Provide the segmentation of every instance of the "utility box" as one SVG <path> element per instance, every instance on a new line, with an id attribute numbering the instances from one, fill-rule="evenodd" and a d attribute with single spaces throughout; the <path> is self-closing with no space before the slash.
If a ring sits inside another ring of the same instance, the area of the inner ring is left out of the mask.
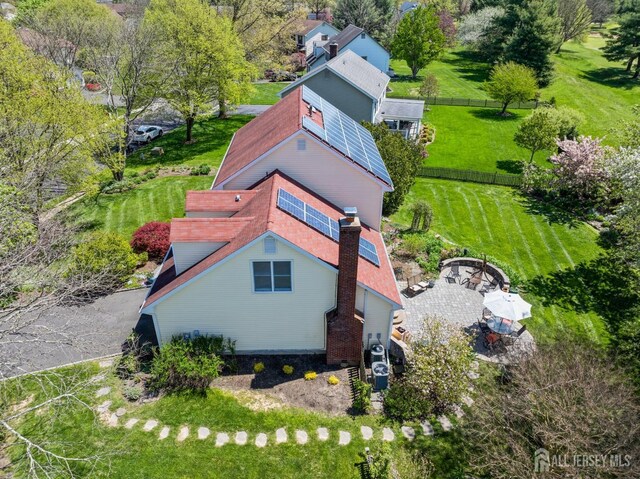
<path id="1" fill-rule="evenodd" d="M 373 387 L 374 390 L 383 390 L 388 388 L 389 376 L 389 368 L 386 362 L 373 362 L 372 365 Z"/>
<path id="2" fill-rule="evenodd" d="M 385 349 L 383 345 L 379 344 L 376 344 L 371 347 L 371 361 L 372 363 L 379 362 L 384 362 L 385 360 Z"/>

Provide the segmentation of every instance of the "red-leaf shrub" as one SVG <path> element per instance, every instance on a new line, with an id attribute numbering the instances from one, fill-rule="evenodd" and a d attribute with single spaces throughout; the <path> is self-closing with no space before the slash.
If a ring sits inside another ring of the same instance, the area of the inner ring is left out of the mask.
<path id="1" fill-rule="evenodd" d="M 136 230 L 133 235 L 131 245 L 134 251 L 138 253 L 147 252 L 150 259 L 161 260 L 163 259 L 170 246 L 170 242 L 169 238 L 170 232 L 170 224 L 161 222 L 149 222 Z"/>

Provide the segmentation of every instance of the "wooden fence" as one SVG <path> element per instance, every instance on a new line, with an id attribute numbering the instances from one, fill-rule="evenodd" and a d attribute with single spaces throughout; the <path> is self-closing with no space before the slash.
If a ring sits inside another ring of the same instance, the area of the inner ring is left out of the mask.
<path id="1" fill-rule="evenodd" d="M 417 176 L 422 177 L 446 179 L 479 183 L 500 185 L 504 186 L 519 187 L 522 182 L 522 175 L 499 173 L 494 173 L 471 170 L 464 170 L 448 168 L 430 167 L 421 167 Z"/>
<path id="2" fill-rule="evenodd" d="M 498 108 L 502 109 L 502 103 L 494 100 L 488 99 L 457 98 L 455 97 L 420 97 L 401 95 L 403 96 L 397 96 L 393 95 L 389 98 L 412 99 L 420 99 L 425 101 L 425 105 L 467 106 L 471 107 Z M 533 101 L 515 102 L 508 104 L 508 109 L 534 109 L 547 103 L 543 102 L 532 100 Z"/>

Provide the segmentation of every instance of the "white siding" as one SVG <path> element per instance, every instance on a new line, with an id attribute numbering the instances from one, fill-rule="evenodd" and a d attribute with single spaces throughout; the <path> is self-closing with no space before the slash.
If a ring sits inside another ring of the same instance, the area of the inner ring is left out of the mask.
<path id="1" fill-rule="evenodd" d="M 237 341 L 238 352 L 265 351 L 309 351 L 322 352 L 325 348 L 325 312 L 335 307 L 335 285 L 337 274 L 282 242 L 278 241 L 277 253 L 264 255 L 262 239 L 227 261 L 209 271 L 157 304 L 154 314 L 158 328 L 158 338 L 161 344 L 177 334 L 199 330 L 201 334 L 221 334 Z M 254 293 L 251 262 L 255 260 L 292 260 L 293 291 L 277 293 Z"/>
<path id="2" fill-rule="evenodd" d="M 363 346 L 367 348 L 379 342 L 387 347 L 389 338 L 390 322 L 392 316 L 391 312 L 393 308 L 391 304 L 370 291 L 361 294 L 365 300 L 364 307 L 364 311 L 358 308 L 365 313 L 365 318 L 363 336 Z M 376 337 L 380 333 L 380 340 Z M 359 291 L 363 288 L 358 287 Z M 369 333 L 372 336 L 369 338 Z"/>
<path id="3" fill-rule="evenodd" d="M 349 164 L 343 159 L 308 136 L 300 133 L 267 156 L 241 173 L 223 186 L 224 189 L 245 189 L 262 179 L 266 173 L 277 169 L 296 180 L 317 194 L 341 208 L 356 206 L 361 221 L 378 231 L 380 229 L 383 189 L 367 172 L 356 165 Z M 306 138 L 306 151 L 297 151 L 297 142 L 298 138 Z"/>
<path id="4" fill-rule="evenodd" d="M 197 212 L 186 212 L 186 217 L 191 218 L 222 218 L 231 217 L 235 212 L 228 211 L 226 212 L 214 212 L 208 211 L 204 212 L 201 211 Z"/>
<path id="5" fill-rule="evenodd" d="M 222 242 L 181 242 L 172 244 L 176 273 L 180 274 L 187 269 L 226 244 L 227 243 Z"/>

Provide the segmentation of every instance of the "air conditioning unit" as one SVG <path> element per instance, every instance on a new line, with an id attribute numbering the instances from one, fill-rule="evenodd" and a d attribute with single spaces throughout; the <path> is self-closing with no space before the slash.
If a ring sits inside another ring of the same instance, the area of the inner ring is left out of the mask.
<path id="1" fill-rule="evenodd" d="M 376 344 L 371 347 L 371 361 L 372 363 L 377 362 L 384 362 L 385 360 L 385 350 L 383 345 L 379 344 Z"/>
<path id="2" fill-rule="evenodd" d="M 388 388 L 389 368 L 386 362 L 373 362 L 372 365 L 373 387 L 374 390 L 383 390 Z"/>

